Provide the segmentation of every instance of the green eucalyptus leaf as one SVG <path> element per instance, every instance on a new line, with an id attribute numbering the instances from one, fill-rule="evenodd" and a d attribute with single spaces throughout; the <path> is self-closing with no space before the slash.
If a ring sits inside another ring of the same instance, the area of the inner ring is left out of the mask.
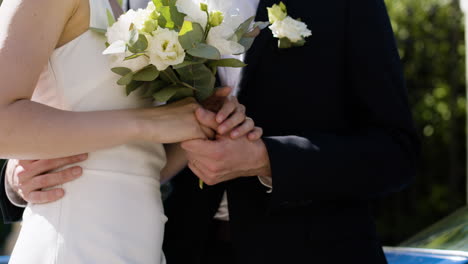
<path id="1" fill-rule="evenodd" d="M 240 45 L 244 46 L 244 53 L 246 53 L 252 46 L 255 40 L 255 38 L 251 37 L 244 37 L 240 39 L 239 44 L 242 44 Z"/>
<path id="2" fill-rule="evenodd" d="M 132 44 L 128 46 L 128 50 L 133 53 L 141 53 L 145 51 L 148 47 L 148 41 L 145 35 L 141 34 L 138 34 L 138 38 L 137 41 Z"/>
<path id="3" fill-rule="evenodd" d="M 247 66 L 245 63 L 237 59 L 230 58 L 228 59 L 224 59 L 212 61 L 208 62 L 208 66 L 211 67 L 228 67 L 239 68 Z"/>
<path id="4" fill-rule="evenodd" d="M 252 17 L 251 17 L 245 21 L 239 26 L 235 32 L 235 37 L 236 35 L 238 41 L 239 40 L 249 31 L 251 25 L 255 18 L 254 16 Z"/>
<path id="5" fill-rule="evenodd" d="M 195 57 L 207 59 L 212 60 L 218 60 L 222 57 L 221 56 L 220 52 L 214 47 L 210 45 L 204 43 L 200 43 L 195 46 L 195 47 L 188 50 L 187 49 L 187 53 Z"/>
<path id="6" fill-rule="evenodd" d="M 204 100 L 213 94 L 215 85 L 215 76 L 212 72 L 206 65 L 202 64 L 198 64 L 194 65 L 190 65 L 176 70 L 179 74 L 182 81 L 188 84 L 196 89 L 195 96 L 200 101 Z"/>
<path id="7" fill-rule="evenodd" d="M 132 92 L 136 90 L 144 84 L 144 82 L 136 81 L 131 81 L 130 83 L 126 85 L 126 94 L 127 96 L 131 94 Z"/>
<path id="8" fill-rule="evenodd" d="M 108 25 L 110 27 L 116 22 L 115 18 L 112 12 L 108 9 L 106 9 L 106 10 Z"/>
<path id="9" fill-rule="evenodd" d="M 140 81 L 144 81 L 148 82 L 149 81 L 153 81 L 158 78 L 160 73 L 154 65 L 151 65 L 146 67 L 134 74 L 133 79 L 133 80 Z"/>
<path id="10" fill-rule="evenodd" d="M 179 41 L 182 46 L 185 50 L 188 50 L 195 47 L 201 42 L 203 41 L 204 31 L 202 27 L 199 23 L 193 23 L 189 21 L 184 21 L 184 23 L 179 34 Z"/>
<path id="11" fill-rule="evenodd" d="M 127 74 L 122 77 L 118 80 L 117 84 L 121 85 L 125 85 L 125 86 L 131 83 L 133 79 L 133 73 L 131 72 Z"/>
<path id="12" fill-rule="evenodd" d="M 259 22 L 255 22 L 253 28 L 254 28 L 258 27 L 261 31 L 262 30 L 266 28 L 270 25 L 270 22 L 266 22 L 258 21 Z"/>
<path id="13" fill-rule="evenodd" d="M 185 67 L 191 65 L 202 64 L 208 61 L 206 59 L 198 58 L 194 58 L 190 60 L 186 60 L 180 64 L 173 66 L 173 69 L 177 69 Z"/>
<path id="14" fill-rule="evenodd" d="M 171 67 L 168 67 L 167 69 L 161 72 L 160 71 L 160 75 L 161 79 L 169 83 L 175 84 L 179 82 L 181 82 L 180 81 L 178 77 L 175 73 Z"/>
<path id="15" fill-rule="evenodd" d="M 194 97 L 194 90 L 191 89 L 186 87 L 182 87 L 178 88 L 176 93 L 174 94 L 168 102 L 169 103 L 177 101 L 190 97 Z"/>
<path id="16" fill-rule="evenodd" d="M 112 68 L 111 71 L 121 76 L 123 76 L 127 75 L 127 74 L 132 72 L 131 69 L 123 67 L 114 67 L 116 68 Z"/>
<path id="17" fill-rule="evenodd" d="M 159 79 L 148 83 L 147 84 L 147 89 L 143 96 L 146 97 L 153 97 L 154 94 L 158 91 L 165 87 L 169 86 L 171 84 Z"/>
<path id="18" fill-rule="evenodd" d="M 161 102 L 166 102 L 170 100 L 177 92 L 178 89 L 182 87 L 179 85 L 175 85 L 173 84 L 162 89 L 153 94 L 153 97 L 156 101 Z"/>

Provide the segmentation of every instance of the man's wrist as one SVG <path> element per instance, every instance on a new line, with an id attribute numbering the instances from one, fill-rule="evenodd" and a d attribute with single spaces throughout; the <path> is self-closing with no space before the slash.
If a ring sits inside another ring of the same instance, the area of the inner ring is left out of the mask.
<path id="1" fill-rule="evenodd" d="M 257 176 L 267 178 L 271 178 L 272 176 L 269 154 L 265 144 L 263 140 L 259 140 L 257 145 L 258 149 L 258 162 L 261 166 L 258 168 L 257 172 Z"/>

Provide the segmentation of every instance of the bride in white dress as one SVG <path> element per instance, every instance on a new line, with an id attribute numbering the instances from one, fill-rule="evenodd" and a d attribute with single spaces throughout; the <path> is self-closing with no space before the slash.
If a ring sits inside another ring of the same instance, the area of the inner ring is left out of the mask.
<path id="1" fill-rule="evenodd" d="M 0 157 L 35 160 L 60 157 L 90 152 L 89 159 L 79 165 L 83 168 L 83 177 L 62 186 L 66 194 L 62 200 L 48 204 L 29 204 L 24 213 L 22 230 L 9 263 L 16 264 L 91 264 L 98 263 L 127 264 L 165 264 L 162 246 L 164 225 L 167 220 L 163 211 L 160 190 L 160 173 L 166 165 L 166 153 L 162 144 L 207 137 L 211 130 L 201 126 L 196 119 L 194 113 L 199 107 L 192 99 L 162 107 L 151 108 L 151 102 L 141 99 L 136 95 L 126 96 L 124 90 L 116 84 L 117 76 L 110 71 L 107 59 L 103 54 L 105 37 L 87 29 L 107 27 L 106 10 L 112 8 L 107 0 L 4 0 L 0 10 L 0 107 Z M 167 162 L 180 163 L 183 157 L 173 155 Z"/>

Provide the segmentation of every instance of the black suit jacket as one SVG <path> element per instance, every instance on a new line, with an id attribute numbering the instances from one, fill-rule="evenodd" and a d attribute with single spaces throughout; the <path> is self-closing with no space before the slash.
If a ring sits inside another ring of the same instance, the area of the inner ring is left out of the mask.
<path id="1" fill-rule="evenodd" d="M 284 0 L 290 15 L 307 23 L 313 32 L 304 47 L 280 50 L 270 31 L 265 29 L 257 39 L 247 57 L 247 66 L 238 99 L 247 107 L 248 113 L 265 132 L 265 141 L 272 165 L 273 192 L 269 195 L 256 177 L 243 178 L 202 190 L 198 189 L 197 179 L 188 169 L 173 180 L 173 193 L 166 202 L 166 213 L 169 218 L 166 228 L 165 253 L 170 264 L 202 263 L 201 257 L 206 250 L 207 233 L 224 191 L 228 194 L 231 227 L 237 264 L 256 263 L 385 263 L 369 208 L 369 200 L 399 190 L 409 183 L 415 172 L 415 162 L 419 147 L 407 99 L 399 56 L 383 0 Z M 277 1 L 261 0 L 257 20 L 267 21 L 267 8 Z"/>
<path id="2" fill-rule="evenodd" d="M 236 260 L 238 264 L 283 263 L 385 263 L 369 208 L 369 200 L 399 190 L 410 182 L 415 170 L 415 162 L 419 147 L 410 112 L 399 57 L 383 0 L 283 0 L 288 7 L 289 14 L 306 22 L 314 33 L 303 47 L 280 50 L 270 31 L 265 29 L 257 39 L 247 57 L 247 66 L 241 86 L 240 101 L 248 108 L 248 113 L 265 132 L 264 140 L 271 159 L 274 189 L 270 195 L 256 177 L 243 178 L 200 190 L 197 178 L 187 169 L 172 181 L 173 191 L 165 204 L 168 217 L 164 247 L 169 264 L 203 263 L 201 259 L 206 249 L 207 236 L 224 191 L 228 193 L 230 220 Z M 2 187 L 0 189 L 2 210 L 6 221 L 18 220 L 22 211 L 8 203 Z M 257 20 L 268 21 L 266 8 L 277 2 L 272 0 L 261 0 Z"/>

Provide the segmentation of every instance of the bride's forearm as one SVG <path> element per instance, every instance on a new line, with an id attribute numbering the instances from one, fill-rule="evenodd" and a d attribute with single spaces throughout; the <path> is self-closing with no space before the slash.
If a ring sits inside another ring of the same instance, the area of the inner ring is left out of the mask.
<path id="1" fill-rule="evenodd" d="M 138 136 L 139 130 L 136 120 L 133 116 L 132 110 L 91 112 L 72 112 L 60 110 L 27 100 L 19 100 L 7 106 L 1 106 L 0 113 L 0 157 L 5 158 L 30 159 L 44 159 L 62 157 L 89 152 L 122 144 L 133 140 Z"/>
<path id="2" fill-rule="evenodd" d="M 179 142 L 175 144 L 166 144 L 165 147 L 166 152 L 167 160 L 166 166 L 164 168 L 161 172 L 161 182 L 165 182 L 169 180 L 181 171 L 187 166 L 188 161 L 184 151 L 181 147 Z"/>

